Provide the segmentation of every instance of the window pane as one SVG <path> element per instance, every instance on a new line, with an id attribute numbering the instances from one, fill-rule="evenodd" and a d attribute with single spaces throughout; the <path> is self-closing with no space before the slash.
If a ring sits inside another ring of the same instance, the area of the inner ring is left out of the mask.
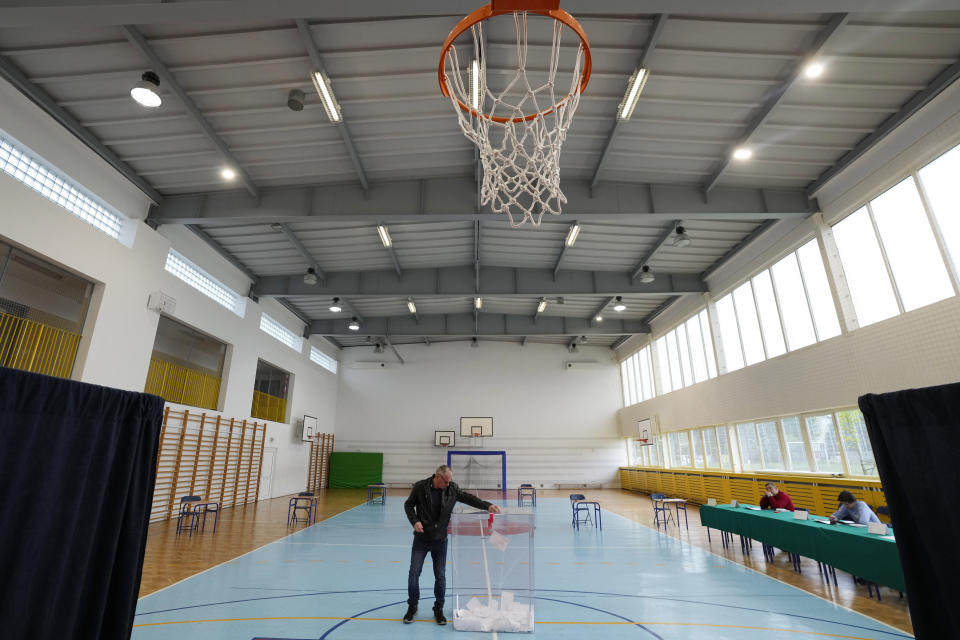
<path id="1" fill-rule="evenodd" d="M 632 382 L 633 388 L 633 395 L 635 399 L 635 402 L 643 401 L 639 368 L 640 359 L 638 353 L 631 357 L 631 366 L 633 374 Z"/>
<path id="2" fill-rule="evenodd" d="M 686 432 L 671 432 L 668 434 L 671 454 L 671 465 L 675 467 L 687 467 L 691 466 L 691 462 L 689 440 Z"/>
<path id="3" fill-rule="evenodd" d="M 766 346 L 767 357 L 771 358 L 781 355 L 786 352 L 782 329 L 780 323 L 779 312 L 776 305 L 771 278 L 769 270 L 764 270 L 752 279 L 756 303 L 759 309 L 759 320 Z"/>
<path id="4" fill-rule="evenodd" d="M 733 294 L 747 365 L 752 365 L 765 359 L 764 350 L 750 283 L 748 282 L 734 290 Z"/>
<path id="5" fill-rule="evenodd" d="M 661 466 L 660 457 L 660 444 L 658 440 L 654 440 L 654 444 L 646 447 L 648 454 L 648 458 L 650 466 Z"/>
<path id="6" fill-rule="evenodd" d="M 836 473 L 843 472 L 843 466 L 834 428 L 832 415 L 824 415 L 820 416 L 812 416 L 805 419 L 810 438 L 810 442 L 814 457 L 815 471 Z"/>
<path id="7" fill-rule="evenodd" d="M 627 398 L 628 406 L 636 403 L 634 372 L 631 359 L 627 359 L 626 363 L 627 391 Z"/>
<path id="8" fill-rule="evenodd" d="M 785 469 L 779 442 L 776 422 L 762 422 L 757 424 L 757 428 L 760 446 L 763 454 L 764 464 L 765 469 L 781 470 Z"/>
<path id="9" fill-rule="evenodd" d="M 706 354 L 701 333 L 700 324 L 698 316 L 694 316 L 686 322 L 686 330 L 690 348 L 690 353 L 692 362 L 694 381 L 698 383 L 708 379 L 706 360 Z"/>
<path id="10" fill-rule="evenodd" d="M 956 147 L 919 171 L 919 175 L 927 195 L 930 206 L 939 226 L 946 245 L 955 265 L 960 265 L 960 181 L 956 180 L 960 173 L 960 147 Z"/>
<path id="11" fill-rule="evenodd" d="M 754 424 L 753 423 L 737 424 L 737 432 L 738 436 L 741 460 L 743 466 L 743 470 L 758 470 L 762 468 L 762 462 Z"/>
<path id="12" fill-rule="evenodd" d="M 927 217 L 924 211 L 914 180 L 910 177 L 889 190 L 871 202 L 874 216 L 893 275 L 905 310 L 909 311 L 953 295 L 953 289 Z"/>
<path id="13" fill-rule="evenodd" d="M 717 368 L 711 329 L 707 310 L 705 309 L 698 314 L 700 323 L 701 330 L 704 340 L 709 378 L 713 378 L 717 376 Z"/>
<path id="14" fill-rule="evenodd" d="M 733 468 L 731 453 L 728 438 L 726 426 L 721 426 L 716 428 L 717 437 L 717 441 L 720 460 L 720 465 L 722 468 L 731 469 Z"/>
<path id="15" fill-rule="evenodd" d="M 716 429 L 711 427 L 702 430 L 703 444 L 704 444 L 705 464 L 706 468 L 717 468 L 720 466 L 719 459 L 719 453 L 717 443 Z"/>
<path id="16" fill-rule="evenodd" d="M 630 406 L 630 384 L 627 380 L 627 361 L 625 360 L 620 363 L 620 382 L 623 387 L 623 406 L 628 407 Z"/>
<path id="17" fill-rule="evenodd" d="M 824 340 L 840 334 L 840 328 L 835 307 L 817 241 L 814 239 L 805 244 L 797 252 L 812 311 L 816 325 L 818 340 Z"/>
<path id="18" fill-rule="evenodd" d="M 844 450 L 846 454 L 849 470 L 852 475 L 878 475 L 869 438 L 861 411 L 853 409 L 836 413 Z"/>
<path id="19" fill-rule="evenodd" d="M 700 437 L 700 430 L 694 430 L 689 432 L 691 441 L 692 442 L 693 456 L 696 467 L 704 467 L 702 445 Z"/>
<path id="20" fill-rule="evenodd" d="M 645 347 L 639 352 L 640 360 L 640 367 L 642 387 L 643 399 L 646 400 L 654 397 L 650 355 L 650 347 Z"/>
<path id="21" fill-rule="evenodd" d="M 802 430 L 799 418 L 795 416 L 781 419 L 788 458 L 789 469 L 796 471 L 812 471 L 807 457 Z"/>
<path id="22" fill-rule="evenodd" d="M 833 232 L 856 313 L 859 326 L 863 327 L 898 314 L 899 310 L 880 250 L 867 210 L 863 208 L 833 226 Z"/>
<path id="23" fill-rule="evenodd" d="M 670 373 L 670 366 L 667 352 L 666 337 L 665 336 L 656 340 L 655 344 L 657 357 L 657 378 L 659 383 L 661 395 L 667 393 L 673 390 Z"/>
<path id="24" fill-rule="evenodd" d="M 733 307 L 733 295 L 727 295 L 716 302 L 716 310 L 721 333 L 721 338 L 727 373 L 742 368 L 744 364 L 736 318 Z"/>
<path id="25" fill-rule="evenodd" d="M 791 253 L 774 265 L 771 269 L 786 333 L 786 340 L 789 351 L 795 350 L 814 343 L 816 339 L 799 269 L 795 254 Z"/>
<path id="26" fill-rule="evenodd" d="M 690 355 L 685 325 L 681 324 L 675 329 L 679 352 L 680 361 L 684 382 L 684 386 L 688 386 L 694 383 L 694 379 L 690 361 Z"/>
<path id="27" fill-rule="evenodd" d="M 680 365 L 676 342 L 676 333 L 672 331 L 666 337 L 666 343 L 670 366 L 670 370 L 672 385 L 673 390 L 681 389 L 684 385 Z"/>

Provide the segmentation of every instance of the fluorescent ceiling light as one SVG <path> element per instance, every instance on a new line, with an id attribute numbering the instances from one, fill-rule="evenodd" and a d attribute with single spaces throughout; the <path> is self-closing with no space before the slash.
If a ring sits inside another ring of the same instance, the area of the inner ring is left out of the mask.
<path id="1" fill-rule="evenodd" d="M 392 241 L 388 231 L 387 227 L 383 225 L 378 225 L 377 228 L 380 238 L 384 247 L 387 248 L 391 247 Z"/>
<path id="2" fill-rule="evenodd" d="M 480 78 L 479 61 L 475 58 L 472 62 L 469 80 L 470 82 L 470 106 L 475 110 L 479 110 L 480 104 Z"/>
<path id="3" fill-rule="evenodd" d="M 745 160 L 751 158 L 753 154 L 752 150 L 746 147 L 739 147 L 733 151 L 733 158 L 739 160 Z"/>
<path id="4" fill-rule="evenodd" d="M 231 168 L 225 166 L 220 173 L 222 178 L 229 181 L 235 179 L 237 173 Z"/>
<path id="5" fill-rule="evenodd" d="M 339 105 L 337 102 L 329 85 L 329 81 L 323 73 L 316 71 L 312 76 L 314 85 L 320 97 L 325 110 L 330 120 L 334 122 L 340 122 L 342 118 Z"/>
<path id="6" fill-rule="evenodd" d="M 334 297 L 331 305 L 329 308 L 330 312 L 338 313 L 342 311 L 342 307 L 340 304 L 338 297 Z"/>
<path id="7" fill-rule="evenodd" d="M 547 303 L 546 299 L 541 299 L 537 307 L 537 312 L 540 313 L 544 311 L 547 305 Z"/>
<path id="8" fill-rule="evenodd" d="M 356 317 L 353 317 L 351 321 L 348 325 L 348 328 L 353 331 L 358 331 L 360 327 L 360 325 Z"/>
<path id="9" fill-rule="evenodd" d="M 160 106 L 162 102 L 159 92 L 159 77 L 153 71 L 147 71 L 142 74 L 141 79 L 130 91 L 131 96 L 136 102 L 145 107 L 151 108 L 155 108 Z"/>
<path id="10" fill-rule="evenodd" d="M 580 231 L 581 227 L 580 223 L 574 223 L 569 229 L 565 242 L 566 247 L 572 247 L 576 241 Z"/>
<path id="11" fill-rule="evenodd" d="M 805 67 L 804 71 L 804 75 L 808 78 L 817 78 L 823 73 L 824 69 L 824 64 L 817 62 L 811 62 Z"/>
<path id="12" fill-rule="evenodd" d="M 619 120 L 629 120 L 631 117 L 640 95 L 649 77 L 649 71 L 644 68 L 640 68 L 631 76 L 625 96 L 619 107 L 617 116 Z"/>
<path id="13" fill-rule="evenodd" d="M 603 319 L 602 315 L 599 315 L 599 314 L 595 316 L 595 321 L 599 323 L 603 321 Z"/>
<path id="14" fill-rule="evenodd" d="M 478 296 L 474 298 L 474 302 L 475 310 L 476 308 L 478 310 L 482 308 L 483 301 L 482 297 Z"/>
<path id="15" fill-rule="evenodd" d="M 411 314 L 415 314 L 417 313 L 417 309 L 415 303 L 411 300 L 406 303 Z"/>

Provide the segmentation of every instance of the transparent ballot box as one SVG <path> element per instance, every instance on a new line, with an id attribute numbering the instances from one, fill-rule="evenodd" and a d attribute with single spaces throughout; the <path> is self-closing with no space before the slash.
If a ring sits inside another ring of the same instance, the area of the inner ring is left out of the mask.
<path id="1" fill-rule="evenodd" d="M 451 515 L 448 557 L 451 563 L 451 593 L 453 605 L 453 625 L 456 631 L 532 632 L 534 628 L 533 598 L 534 594 L 534 514 L 531 508 L 507 508 L 499 515 L 464 507 L 459 507 Z"/>

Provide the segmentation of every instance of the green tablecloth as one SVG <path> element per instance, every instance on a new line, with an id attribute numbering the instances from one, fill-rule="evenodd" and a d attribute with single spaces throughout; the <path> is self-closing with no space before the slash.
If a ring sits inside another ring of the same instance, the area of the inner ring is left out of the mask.
<path id="1" fill-rule="evenodd" d="M 906 588 L 895 541 L 867 532 L 866 527 L 822 524 L 813 520 L 813 514 L 808 521 L 795 520 L 792 512 L 760 511 L 726 505 L 700 507 L 701 525 L 736 534 L 822 562 L 872 582 L 902 591 Z"/>

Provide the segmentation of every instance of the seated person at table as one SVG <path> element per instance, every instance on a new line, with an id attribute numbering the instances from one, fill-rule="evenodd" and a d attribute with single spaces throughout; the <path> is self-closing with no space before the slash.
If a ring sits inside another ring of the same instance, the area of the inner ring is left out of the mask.
<path id="1" fill-rule="evenodd" d="M 765 486 L 765 495 L 761 498 L 759 506 L 763 509 L 785 509 L 790 511 L 794 511 L 795 507 L 789 495 L 779 490 L 777 486 L 772 482 L 768 482 Z"/>
<path id="2" fill-rule="evenodd" d="M 880 523 L 880 521 L 867 504 L 862 501 L 858 501 L 851 492 L 844 490 L 837 496 L 841 504 L 837 511 L 830 516 L 830 522 L 835 523 L 839 520 L 850 520 L 858 524 Z"/>

